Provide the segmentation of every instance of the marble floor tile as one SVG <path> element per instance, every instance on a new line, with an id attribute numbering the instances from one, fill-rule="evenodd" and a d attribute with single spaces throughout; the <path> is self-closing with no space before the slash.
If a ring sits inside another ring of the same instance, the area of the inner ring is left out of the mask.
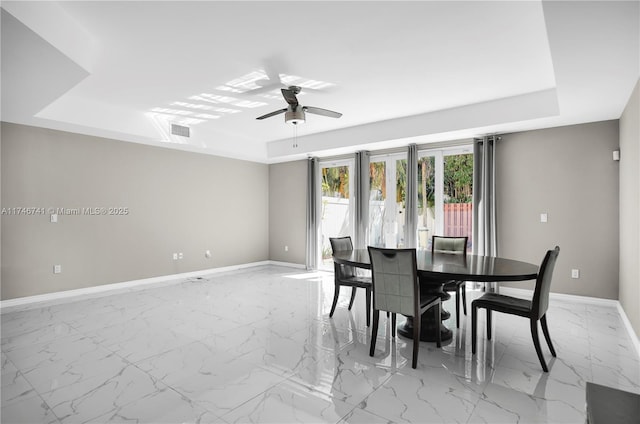
<path id="1" fill-rule="evenodd" d="M 335 423 L 354 410 L 355 406 L 328 396 L 319 392 L 313 391 L 289 381 L 285 381 L 259 395 L 222 417 L 228 423 Z"/>
<path id="2" fill-rule="evenodd" d="M 50 408 L 40 397 L 36 395 L 24 399 L 19 402 L 12 403 L 7 405 L 2 405 L 0 416 L 0 421 L 9 424 L 32 424 L 36 423 L 51 424 L 59 424 L 60 422 Z"/>
<path id="3" fill-rule="evenodd" d="M 466 423 L 481 396 L 482 390 L 482 385 L 477 385 L 455 376 L 442 367 L 414 370 L 410 367 L 395 374 L 386 381 L 359 406 L 366 411 L 393 421 L 414 423 L 435 422 L 445 422 Z"/>
<path id="4" fill-rule="evenodd" d="M 344 418 L 337 423 L 340 424 L 393 424 L 396 422 L 376 415 L 368 412 L 362 409 L 356 408 L 345 416 Z"/>
<path id="5" fill-rule="evenodd" d="M 417 370 L 411 368 L 413 341 L 391 335 L 391 322 L 382 313 L 377 335 L 366 324 L 364 290 L 358 290 L 352 311 L 347 309 L 351 291 L 342 289 L 334 316 L 329 317 L 334 291 L 333 274 L 269 265 L 93 295 L 4 309 L 0 315 L 2 350 L 2 423 L 175 423 L 180 422 L 228 424 L 254 422 L 293 423 L 443 423 L 585 423 L 585 385 L 591 381 L 640 394 L 640 357 L 615 306 L 572 303 L 552 298 L 548 313 L 549 329 L 558 356 L 553 359 L 543 338 L 541 344 L 550 372 L 543 373 L 532 343 L 528 320 L 499 313 L 494 314 L 492 340 L 487 340 L 484 310 L 478 314 L 478 351 L 471 355 L 471 315 L 462 315 L 457 328 L 453 297 L 443 305 L 453 316 L 442 323 L 452 330 L 453 337 L 439 349 L 432 343 L 420 342 Z M 481 292 L 467 289 L 468 304 Z M 377 338 L 374 356 L 368 355 L 372 337 Z"/>
<path id="6" fill-rule="evenodd" d="M 75 423 L 89 422 L 98 417 L 110 413 L 115 413 L 118 409 L 153 393 L 166 389 L 167 386 L 130 364 L 115 375 L 95 377 L 42 394 L 44 401 L 50 406 L 54 413 L 62 422 Z"/>
<path id="7" fill-rule="evenodd" d="M 160 424 L 191 423 L 201 424 L 217 422 L 221 422 L 221 419 L 209 411 L 201 407 L 189 399 L 168 388 L 156 392 L 120 407 L 104 415 L 91 420 L 92 423 L 153 423 Z"/>

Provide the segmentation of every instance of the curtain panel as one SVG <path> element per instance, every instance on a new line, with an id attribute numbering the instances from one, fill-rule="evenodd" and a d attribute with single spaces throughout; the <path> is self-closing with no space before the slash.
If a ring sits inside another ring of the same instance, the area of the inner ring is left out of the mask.
<path id="1" fill-rule="evenodd" d="M 497 233 L 496 200 L 496 174 L 495 161 L 497 144 L 501 137 L 495 136 L 487 136 L 480 139 L 474 139 L 473 199 L 473 254 L 493 257 L 497 256 Z M 497 291 L 497 283 L 493 282 L 486 285 L 484 290 Z"/>
<path id="2" fill-rule="evenodd" d="M 496 256 L 497 252 L 496 203 L 496 176 L 495 163 L 496 145 L 500 138 L 496 136 L 489 136 L 474 140 L 473 200 L 473 249 L 475 254 L 487 256 Z"/>
<path id="3" fill-rule="evenodd" d="M 407 172 L 406 176 L 407 180 L 405 204 L 405 248 L 417 248 L 417 222 L 418 210 L 417 203 L 418 189 L 417 185 L 418 179 L 418 152 L 416 143 L 408 145 L 407 160 Z"/>
<path id="4" fill-rule="evenodd" d="M 359 249 L 363 249 L 367 247 L 368 239 L 369 203 L 370 180 L 369 173 L 370 153 L 367 151 L 359 151 L 355 153 L 355 157 L 354 200 L 355 204 L 354 219 L 354 248 Z"/>
<path id="5" fill-rule="evenodd" d="M 307 177 L 306 222 L 306 261 L 305 265 L 307 270 L 315 270 L 318 266 L 318 231 L 319 227 L 318 216 L 318 200 L 319 196 L 318 187 L 316 180 L 318 173 L 319 162 L 318 158 L 310 157 L 307 163 Z"/>

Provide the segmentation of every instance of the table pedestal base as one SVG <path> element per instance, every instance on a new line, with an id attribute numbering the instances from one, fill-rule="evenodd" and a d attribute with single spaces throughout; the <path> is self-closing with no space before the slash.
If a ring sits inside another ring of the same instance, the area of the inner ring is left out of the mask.
<path id="1" fill-rule="evenodd" d="M 436 342 L 437 338 L 437 331 L 441 332 L 441 339 L 443 343 L 452 339 L 454 333 L 441 322 L 450 318 L 451 314 L 447 311 L 441 308 L 440 320 L 435 320 L 433 310 L 429 310 L 424 313 L 421 318 L 420 340 L 428 342 Z M 444 281 L 440 284 L 436 283 L 420 276 L 421 290 L 431 295 L 439 296 L 443 302 L 451 298 L 451 295 L 443 290 Z M 413 327 L 414 317 L 407 317 L 405 323 L 397 327 L 397 332 L 401 335 L 408 338 L 413 338 Z"/>
<path id="2" fill-rule="evenodd" d="M 440 322 L 435 322 L 432 311 L 428 311 L 422 315 L 420 337 L 420 341 L 431 342 L 436 342 L 437 338 L 436 328 L 441 332 L 441 338 L 443 343 L 452 339 L 454 333 Z M 413 337 L 413 317 L 407 317 L 406 322 L 397 327 L 397 332 L 404 337 L 412 339 Z"/>

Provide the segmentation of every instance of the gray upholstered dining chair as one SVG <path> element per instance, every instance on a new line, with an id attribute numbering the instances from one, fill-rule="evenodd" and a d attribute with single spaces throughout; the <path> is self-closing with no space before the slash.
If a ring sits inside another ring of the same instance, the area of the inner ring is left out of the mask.
<path id="1" fill-rule="evenodd" d="M 491 339 L 491 312 L 495 311 L 529 318 L 531 332 L 535 349 L 539 360 L 544 372 L 548 372 L 548 368 L 541 350 L 538 334 L 538 321 L 540 321 L 544 336 L 552 356 L 556 358 L 556 353 L 551 341 L 546 320 L 546 312 L 548 308 L 549 295 L 553 272 L 560 249 L 557 245 L 554 250 L 547 251 L 539 270 L 532 300 L 522 299 L 495 293 L 486 293 L 479 298 L 472 301 L 472 353 L 476 354 L 477 336 L 476 332 L 477 308 L 486 308 L 487 339 Z"/>
<path id="2" fill-rule="evenodd" d="M 346 265 L 338 264 L 334 262 L 334 284 L 335 284 L 333 301 L 329 316 L 332 317 L 336 308 L 341 286 L 351 287 L 352 289 L 350 301 L 347 309 L 351 311 L 355 297 L 357 288 L 364 288 L 366 297 L 366 324 L 370 327 L 370 318 L 372 282 L 370 277 L 357 275 L 355 267 Z M 329 238 L 333 253 L 340 251 L 353 251 L 353 245 L 350 236 L 336 238 Z"/>
<path id="3" fill-rule="evenodd" d="M 439 253 L 444 253 L 466 255 L 467 247 L 468 237 L 432 236 L 432 252 Z M 460 326 L 460 302 L 462 302 L 464 315 L 467 315 L 466 298 L 466 281 L 451 280 L 444 283 L 443 291 L 448 292 L 455 292 L 456 312 L 456 325 L 458 329 Z"/>
<path id="4" fill-rule="evenodd" d="M 368 247 L 371 264 L 373 287 L 373 325 L 371 339 L 370 356 L 374 356 L 379 320 L 379 310 L 392 312 L 395 326 L 395 314 L 399 313 L 403 315 L 413 317 L 413 351 L 412 368 L 416 368 L 418 351 L 420 342 L 420 326 L 422 314 L 430 309 L 434 310 L 436 322 L 439 322 L 441 301 L 439 296 L 421 294 L 417 273 L 416 249 L 387 249 Z M 441 348 L 441 332 L 437 330 L 437 346 Z"/>

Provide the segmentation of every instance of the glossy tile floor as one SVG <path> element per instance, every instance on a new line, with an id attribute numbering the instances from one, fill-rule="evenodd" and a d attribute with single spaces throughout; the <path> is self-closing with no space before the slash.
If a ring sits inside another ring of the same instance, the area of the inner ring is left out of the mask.
<path id="1" fill-rule="evenodd" d="M 276 266 L 264 266 L 197 279 L 189 279 L 147 288 L 21 310 L 5 310 L 2 317 L 2 422 L 54 423 L 109 422 L 170 423 L 193 422 L 211 423 L 262 422 L 285 423 L 325 422 L 376 423 L 403 422 L 430 423 L 585 423 L 585 382 L 591 381 L 640 393 L 640 362 L 615 307 L 552 302 L 548 315 L 551 334 L 559 356 L 550 362 L 550 373 L 542 373 L 532 345 L 527 320 L 496 313 L 493 341 L 487 342 L 482 329 L 478 356 L 470 355 L 470 316 L 455 333 L 452 341 L 439 350 L 432 343 L 421 343 L 418 370 L 410 367 L 411 341 L 390 338 L 390 326 L 382 318 L 375 357 L 367 356 L 371 335 L 365 324 L 363 293 L 359 293 L 353 311 L 347 311 L 349 290 L 344 290 L 335 317 L 328 319 L 333 292 L 332 276 Z M 445 323 L 455 330 L 455 317 Z M 448 301 L 445 308 L 454 311 L 453 302 Z"/>

